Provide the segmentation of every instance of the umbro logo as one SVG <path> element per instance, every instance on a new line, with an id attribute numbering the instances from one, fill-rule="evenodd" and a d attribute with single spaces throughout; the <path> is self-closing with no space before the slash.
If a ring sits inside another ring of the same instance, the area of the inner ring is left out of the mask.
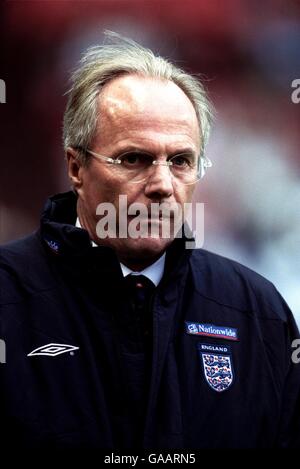
<path id="1" fill-rule="evenodd" d="M 38 356 L 36 355 L 49 356 L 54 357 L 61 354 L 69 352 L 72 352 L 79 349 L 80 348 L 75 346 L 64 344 L 50 343 L 48 344 L 40 347 L 34 350 L 27 355 L 28 356 Z"/>

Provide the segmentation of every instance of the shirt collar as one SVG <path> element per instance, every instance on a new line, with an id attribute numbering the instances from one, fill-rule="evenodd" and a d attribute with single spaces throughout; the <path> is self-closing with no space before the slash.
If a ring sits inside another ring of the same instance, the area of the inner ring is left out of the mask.
<path id="1" fill-rule="evenodd" d="M 134 275 L 143 275 L 153 282 L 156 287 L 162 278 L 164 270 L 166 253 L 164 253 L 159 259 L 152 264 L 141 271 L 137 272 L 138 271 L 133 271 L 126 266 L 120 262 L 120 266 L 124 277 L 125 277 L 131 274 Z M 75 226 L 82 229 L 80 222 L 78 217 L 77 217 Z M 91 240 L 92 247 L 97 247 L 97 244 Z"/>
<path id="2" fill-rule="evenodd" d="M 144 269 L 144 270 L 137 272 L 138 271 L 133 271 L 126 266 L 120 262 L 121 270 L 122 268 L 123 276 L 125 277 L 131 274 L 134 275 L 143 275 L 153 282 L 153 283 L 156 287 L 159 283 L 163 275 L 165 263 L 165 258 L 166 254 L 164 253 L 159 259 L 149 266 Z"/>

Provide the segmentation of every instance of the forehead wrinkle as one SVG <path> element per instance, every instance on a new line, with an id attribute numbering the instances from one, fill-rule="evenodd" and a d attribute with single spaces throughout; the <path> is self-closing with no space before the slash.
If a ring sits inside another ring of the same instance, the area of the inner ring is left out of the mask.
<path id="1" fill-rule="evenodd" d="M 192 126 L 187 123 L 188 114 L 186 113 L 181 114 L 180 117 L 175 116 L 173 122 L 171 119 L 167 120 L 158 113 L 157 115 L 153 115 L 153 113 L 135 112 L 128 113 L 127 110 L 120 113 L 121 108 L 117 109 L 105 109 L 101 115 L 100 122 L 101 130 L 103 131 L 107 130 L 113 135 L 114 131 L 118 133 L 119 138 L 126 138 L 137 135 L 139 139 L 142 138 L 140 134 L 143 132 L 150 135 L 153 134 L 162 135 L 163 132 L 171 137 L 172 131 L 174 131 L 172 138 L 188 138 L 194 141 L 195 137 L 198 138 L 198 125 Z"/>
<path id="2" fill-rule="evenodd" d="M 108 122 L 103 123 L 103 120 L 98 142 L 101 146 L 103 139 L 107 142 L 109 137 L 109 145 L 108 150 L 117 154 L 118 152 L 128 148 L 136 148 L 142 150 L 148 151 L 154 154 L 168 154 L 181 149 L 182 148 L 190 148 L 193 152 L 198 153 L 199 149 L 199 140 L 195 138 L 188 127 L 179 130 L 178 126 L 174 126 L 176 131 L 174 134 L 169 126 L 166 133 L 161 125 L 156 128 L 153 125 L 149 126 L 141 131 L 141 127 L 133 128 L 118 128 L 116 133 L 112 133 Z"/>

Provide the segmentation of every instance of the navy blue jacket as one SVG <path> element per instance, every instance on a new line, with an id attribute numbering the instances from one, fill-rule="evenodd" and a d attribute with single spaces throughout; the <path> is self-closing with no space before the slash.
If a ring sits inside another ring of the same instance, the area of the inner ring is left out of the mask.
<path id="1" fill-rule="evenodd" d="M 2 432 L 0 446 L 47 448 L 231 448 L 296 446 L 299 441 L 300 399 L 300 365 L 293 364 L 291 343 L 299 334 L 290 310 L 273 285 L 262 277 L 240 264 L 201 249 L 185 250 L 183 239 L 176 239 L 167 251 L 165 272 L 149 306 L 151 333 L 147 340 L 133 312 L 117 257 L 111 249 L 102 247 L 92 248 L 87 231 L 74 227 L 76 216 L 76 195 L 71 192 L 50 197 L 43 212 L 40 229 L 29 237 L 2 247 L 0 251 L 0 337 L 6 343 L 6 363 L 0 363 L 0 414 Z"/>

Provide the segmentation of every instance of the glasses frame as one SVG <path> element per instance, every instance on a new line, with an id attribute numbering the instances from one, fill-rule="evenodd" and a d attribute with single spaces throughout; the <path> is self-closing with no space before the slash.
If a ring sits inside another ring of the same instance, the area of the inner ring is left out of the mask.
<path id="1" fill-rule="evenodd" d="M 89 149 L 84 149 L 81 147 L 76 147 L 75 149 L 88 154 L 97 159 L 105 161 L 109 164 L 119 165 L 123 163 L 120 159 L 116 158 L 109 157 L 95 152 Z M 210 159 L 201 155 L 199 159 L 199 164 L 197 172 L 199 179 L 191 183 L 186 184 L 184 185 L 189 185 L 194 184 L 204 177 L 205 173 L 208 168 L 212 167 L 212 163 Z M 173 162 L 168 160 L 164 161 L 154 160 L 153 158 L 152 165 L 159 166 L 164 166 L 171 167 L 173 164 Z M 143 181 L 147 178 L 141 180 L 133 183 L 138 183 Z"/>

